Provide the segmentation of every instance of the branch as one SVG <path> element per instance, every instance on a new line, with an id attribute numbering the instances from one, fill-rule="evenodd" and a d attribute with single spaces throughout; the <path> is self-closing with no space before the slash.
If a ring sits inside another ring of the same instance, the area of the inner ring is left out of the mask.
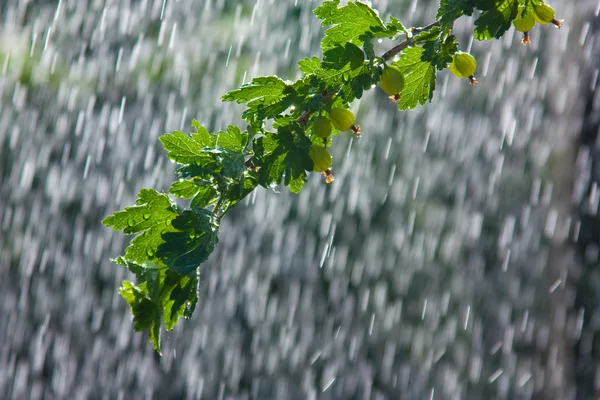
<path id="1" fill-rule="evenodd" d="M 386 62 L 392 58 L 403 50 L 409 45 L 410 41 L 409 39 L 406 39 L 400 43 L 389 50 L 382 55 L 382 57 Z M 430 30 L 434 27 L 440 25 L 440 21 L 437 20 L 423 27 L 414 27 L 410 29 L 413 34 L 417 34 L 421 32 Z"/>
<path id="2" fill-rule="evenodd" d="M 384 61 L 388 61 L 403 50 L 409 45 L 410 41 L 409 39 L 406 39 L 400 43 L 384 53 L 382 57 Z M 423 27 L 415 27 L 409 28 L 413 34 L 417 34 L 421 32 L 429 30 L 436 26 L 440 26 L 440 22 L 441 21 L 437 20 Z M 304 126 L 306 126 L 310 117 L 313 112 L 311 111 L 305 111 L 297 120 L 297 122 Z M 325 102 L 333 97 L 339 89 L 334 92 L 325 92 L 323 95 L 323 102 Z"/>

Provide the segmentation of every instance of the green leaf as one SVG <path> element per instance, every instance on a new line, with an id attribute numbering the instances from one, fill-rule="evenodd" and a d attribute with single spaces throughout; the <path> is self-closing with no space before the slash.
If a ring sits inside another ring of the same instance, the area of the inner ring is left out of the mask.
<path id="1" fill-rule="evenodd" d="M 178 131 L 160 136 L 159 139 L 167 151 L 167 155 L 171 160 L 180 164 L 188 165 L 192 164 L 205 167 L 210 170 L 214 167 L 214 155 L 211 151 L 215 146 L 218 136 L 209 133 L 197 120 L 193 120 L 192 125 L 197 131 L 188 135 L 182 132 Z"/>
<path id="2" fill-rule="evenodd" d="M 323 98 L 324 98 L 322 94 L 316 94 L 305 101 L 304 106 L 304 111 L 316 112 L 320 111 L 323 107 Z M 327 87 L 323 85 L 322 90 L 323 90 Z M 329 89 L 333 88 L 331 85 Z M 275 123 L 273 127 L 276 127 Z M 319 82 L 322 83 L 324 82 Z"/>
<path id="3" fill-rule="evenodd" d="M 349 85 L 343 86 L 340 92 L 340 96 L 345 102 L 350 103 L 356 99 L 360 99 L 363 92 L 370 89 L 373 83 L 373 78 L 369 69 L 367 65 L 365 65 L 359 69 L 353 71 L 352 78 Z"/>
<path id="4" fill-rule="evenodd" d="M 435 87 L 435 79 L 436 75 L 435 68 L 430 62 L 422 60 L 424 49 L 421 47 L 412 47 L 405 50 L 398 61 L 394 63 L 401 71 L 404 75 L 405 81 L 405 85 L 400 97 L 398 104 L 400 110 L 412 109 L 419 105 L 424 105 L 427 101 L 431 101 Z"/>
<path id="5" fill-rule="evenodd" d="M 279 129 L 277 134 L 270 133 L 256 140 L 255 148 L 255 165 L 259 167 L 258 178 L 258 183 L 263 186 L 268 188 L 274 185 L 280 184 L 283 178 L 285 186 L 289 186 L 294 193 L 298 193 L 302 188 L 306 179 L 306 170 L 312 170 L 313 163 L 309 155 L 310 141 L 299 127 L 293 128 L 289 126 L 284 126 Z"/>
<path id="6" fill-rule="evenodd" d="M 432 40 L 425 43 L 423 45 L 424 52 L 423 53 L 422 59 L 427 61 L 434 65 L 438 70 L 442 70 L 448 67 L 448 66 L 452 61 L 453 56 L 458 50 L 458 44 L 454 35 L 450 35 L 444 40 Z M 439 28 L 437 28 L 438 32 Z"/>
<path id="7" fill-rule="evenodd" d="M 373 46 L 372 39 L 373 41 L 373 37 L 372 33 L 368 32 L 365 34 L 364 41 L 364 46 L 363 44 L 364 53 L 369 61 L 370 65 L 372 66 L 376 56 Z"/>
<path id="8" fill-rule="evenodd" d="M 323 52 L 323 57 L 322 67 L 326 69 L 336 69 L 340 70 L 342 69 L 351 70 L 361 67 L 365 59 L 365 55 L 361 49 L 352 43 L 347 43 L 343 46 L 337 45 Z"/>
<path id="9" fill-rule="evenodd" d="M 300 70 L 305 74 L 313 74 L 318 72 L 321 68 L 321 62 L 317 57 L 313 57 L 311 58 L 306 58 L 302 60 L 298 63 Z"/>
<path id="10" fill-rule="evenodd" d="M 361 98 L 363 91 L 369 89 L 373 83 L 373 79 L 370 68 L 370 62 L 365 60 L 365 54 L 359 47 L 352 43 L 347 43 L 343 46 L 337 45 L 323 52 L 324 57 L 323 62 L 319 62 L 317 58 L 301 60 L 300 65 L 303 70 L 309 72 L 317 81 L 322 83 L 322 86 L 318 84 L 320 89 L 336 90 L 344 102 L 349 103 L 357 98 Z M 303 109 L 313 111 L 319 110 L 322 106 L 322 96 L 316 95 L 304 105 Z M 368 33 L 366 38 L 372 38 L 372 34 Z M 367 43 L 370 43 L 370 39 L 364 44 L 369 48 Z"/>
<path id="11" fill-rule="evenodd" d="M 123 234 L 130 234 L 139 233 L 130 243 L 126 250 L 125 257 L 128 261 L 140 263 L 151 261 L 161 262 L 156 256 L 157 249 L 163 242 L 162 234 L 174 230 L 170 223 L 179 215 L 166 194 L 160 194 L 152 189 L 141 189 L 135 206 L 126 207 L 123 211 L 116 212 L 106 218 L 101 222 L 106 226 L 111 227 L 115 230 L 123 230 Z"/>
<path id="12" fill-rule="evenodd" d="M 365 4 L 357 1 L 349 1 L 345 7 L 338 8 L 339 0 L 325 2 L 314 10 L 314 14 L 322 21 L 322 26 L 335 25 L 327 30 L 321 44 L 323 52 L 339 45 L 343 46 L 350 41 L 357 46 L 362 46 L 363 42 L 362 38 L 366 32 L 376 33 L 385 31 L 385 27 L 377 14 L 372 8 Z"/>
<path id="13" fill-rule="evenodd" d="M 364 90 L 368 90 L 371 86 L 372 80 L 371 72 L 369 68 L 370 62 L 365 62 L 365 53 L 359 48 L 353 44 L 347 43 L 344 47 L 338 46 L 324 52 L 324 59 L 322 63 L 323 69 L 317 73 L 317 77 L 324 80 L 327 84 L 327 88 L 339 88 L 338 96 L 340 96 L 344 102 L 349 103 L 357 98 L 361 98 Z"/>
<path id="14" fill-rule="evenodd" d="M 172 185 L 170 192 L 179 197 L 186 198 L 194 197 L 200 190 L 194 187 L 197 182 L 188 178 L 200 178 L 200 182 L 221 176 L 221 174 L 230 179 L 238 179 L 244 170 L 244 153 L 248 144 L 249 136 L 247 131 L 242 132 L 238 126 L 229 125 L 226 131 L 222 131 L 215 134 L 210 134 L 202 127 L 197 125 L 198 133 L 189 136 L 177 131 L 172 134 L 164 134 L 160 139 L 172 160 L 184 165 L 177 170 L 181 181 Z"/>
<path id="15" fill-rule="evenodd" d="M 159 139 L 168 153 L 167 155 L 171 160 L 180 164 L 193 164 L 205 166 L 210 166 L 213 161 L 213 157 L 205 152 L 201 151 L 207 146 L 202 142 L 203 138 L 197 135 L 193 136 L 189 136 L 182 132 L 178 131 L 174 131 L 173 133 L 163 135 L 159 137 Z"/>
<path id="16" fill-rule="evenodd" d="M 244 179 L 239 181 L 235 184 L 229 186 L 229 189 L 226 194 L 225 198 L 227 202 L 226 209 L 230 209 L 231 208 L 242 200 L 256 188 L 258 184 L 258 180 L 254 171 L 246 171 L 244 174 Z"/>
<path id="17" fill-rule="evenodd" d="M 510 28 L 512 20 L 516 18 L 518 11 L 519 0 L 477 0 L 477 6 L 480 10 L 484 11 L 481 15 L 475 22 L 476 27 L 474 33 L 476 39 L 479 40 L 499 38 Z"/>
<path id="18" fill-rule="evenodd" d="M 133 319 L 134 331 L 139 332 L 149 330 L 149 340 L 153 345 L 154 349 L 159 353 L 161 352 L 160 338 L 161 318 L 161 309 L 157 304 L 150 299 L 150 295 L 147 286 L 147 282 L 142 283 L 140 286 L 136 286 L 133 282 L 123 281 L 119 292 L 127 302 L 134 317 Z"/>
<path id="19" fill-rule="evenodd" d="M 217 189 L 211 185 L 206 185 L 204 186 L 199 186 L 196 194 L 192 200 L 190 204 L 190 209 L 202 209 L 217 203 L 219 197 Z"/>
<path id="20" fill-rule="evenodd" d="M 190 207 L 199 209 L 207 207 L 216 203 L 219 198 L 218 192 L 214 185 L 210 180 L 198 179 L 194 179 L 190 180 L 181 180 L 173 183 L 169 192 L 178 197 L 186 199 L 193 198 Z"/>
<path id="21" fill-rule="evenodd" d="M 182 276 L 166 268 L 161 276 L 162 280 L 161 297 L 161 304 L 163 311 L 163 316 L 166 330 L 169 331 L 173 329 L 180 317 L 189 319 L 194 309 L 197 302 L 197 291 L 198 275 L 194 274 L 191 276 Z"/>
<path id="22" fill-rule="evenodd" d="M 195 119 L 192 122 L 192 126 L 196 129 L 196 133 L 192 133 L 191 136 L 195 142 L 199 143 L 202 147 L 212 147 L 215 145 L 216 137 L 215 135 L 210 134 L 208 130 L 204 127 Z"/>
<path id="23" fill-rule="evenodd" d="M 266 99 L 263 101 L 270 101 L 280 99 L 286 86 L 285 82 L 276 76 L 265 76 L 263 77 L 254 78 L 251 83 L 244 85 L 238 89 L 233 90 L 225 94 L 221 98 L 222 101 L 235 101 L 239 104 L 249 102 L 253 100 L 257 100 Z"/>
<path id="24" fill-rule="evenodd" d="M 163 320 L 167 331 L 172 330 L 180 317 L 189 318 L 197 302 L 197 274 L 190 276 L 183 276 L 176 273 L 167 268 L 159 268 L 153 263 L 136 264 L 119 257 L 115 262 L 126 267 L 136 275 L 137 283 L 124 281 L 120 292 L 130 306 L 134 319 L 134 330 L 138 332 L 148 330 L 150 334 L 150 340 L 156 350 L 160 353 L 160 324 Z"/>
<path id="25" fill-rule="evenodd" d="M 436 18 L 440 21 L 441 29 L 451 29 L 454 21 L 463 15 L 471 16 L 475 7 L 475 0 L 440 0 L 440 4 Z"/>
<path id="26" fill-rule="evenodd" d="M 318 79 L 324 83 L 326 88 L 333 90 L 338 89 L 342 85 L 347 82 L 351 80 L 357 71 L 353 71 L 348 68 L 340 69 L 334 68 L 330 69 L 326 69 L 322 68 L 315 75 Z M 366 62 L 364 68 L 368 68 Z"/>
<path id="27" fill-rule="evenodd" d="M 181 180 L 173 183 L 169 190 L 170 193 L 177 197 L 185 199 L 189 199 L 195 196 L 198 192 L 200 188 L 193 180 Z"/>
<path id="28" fill-rule="evenodd" d="M 413 38 L 414 42 L 421 44 L 426 44 L 426 43 L 439 40 L 443 32 L 441 28 L 437 26 L 435 26 L 430 29 L 421 32 Z"/>
<path id="29" fill-rule="evenodd" d="M 158 266 L 155 263 L 151 262 L 138 263 L 127 260 L 120 256 L 110 261 L 118 265 L 124 266 L 131 272 L 135 274 L 138 284 L 145 282 L 150 282 L 150 288 L 154 288 L 156 284 L 159 270 Z"/>
<path id="30" fill-rule="evenodd" d="M 404 34 L 407 37 L 411 37 L 412 33 L 399 21 L 396 17 L 392 16 L 386 26 L 386 30 L 391 34 L 394 35 L 400 32 Z"/>
<path id="31" fill-rule="evenodd" d="M 252 172 L 248 171 L 245 176 L 243 183 L 242 196 L 241 195 L 240 200 L 242 199 L 253 191 L 258 185 L 258 181 L 253 171 Z"/>
<path id="32" fill-rule="evenodd" d="M 239 178 L 246 168 L 244 164 L 245 159 L 244 154 L 230 151 L 226 150 L 222 155 L 223 174 L 227 177 L 233 179 Z"/>
<path id="33" fill-rule="evenodd" d="M 288 179 L 288 177 L 286 174 L 286 185 L 289 185 L 289 188 L 292 193 L 298 194 L 303 189 L 306 179 L 306 173 L 302 172 L 298 177 Z"/>
<path id="34" fill-rule="evenodd" d="M 250 84 L 244 85 L 238 89 L 232 90 L 221 97 L 221 101 L 234 101 L 238 103 L 247 103 L 247 109 L 242 116 L 246 120 L 250 121 L 256 118 L 260 120 L 274 117 L 281 113 L 293 104 L 296 95 L 294 90 L 290 87 L 282 80 L 276 76 L 266 76 L 254 78 Z"/>
<path id="35" fill-rule="evenodd" d="M 188 165 L 183 165 L 177 169 L 177 175 L 179 179 L 198 178 L 209 179 L 215 176 L 219 169 L 215 161 L 212 165 L 208 165 L 207 167 L 202 167 L 194 164 Z M 221 152 L 217 150 L 217 155 L 221 155 Z"/>
<path id="36" fill-rule="evenodd" d="M 225 132 L 222 131 L 218 133 L 217 145 L 233 152 L 242 152 L 245 148 L 248 142 L 248 132 L 242 132 L 239 127 L 231 125 L 230 124 Z"/>
<path id="37" fill-rule="evenodd" d="M 166 232 L 163 236 L 163 243 L 158 247 L 157 254 L 171 270 L 181 275 L 188 275 L 195 272 L 199 265 L 205 261 L 215 248 L 218 242 L 217 231 L 218 226 L 214 224 L 211 213 L 206 210 L 185 210 L 182 214 L 171 221 L 174 231 Z"/>

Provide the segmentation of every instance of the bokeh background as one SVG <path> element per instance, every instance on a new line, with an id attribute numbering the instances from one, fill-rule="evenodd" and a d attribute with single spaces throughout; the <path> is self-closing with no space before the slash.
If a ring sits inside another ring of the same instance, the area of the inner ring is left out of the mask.
<path id="1" fill-rule="evenodd" d="M 340 134 L 333 143 L 335 183 L 327 186 L 316 173 L 300 195 L 259 189 L 224 219 L 217 250 L 202 267 L 199 300 L 194 316 L 163 338 L 163 357 L 156 356 L 145 335 L 133 332 L 130 312 L 116 290 L 131 274 L 108 259 L 123 253 L 128 239 L 101 226 L 102 217 L 133 203 L 140 188 L 151 187 L 166 191 L 175 176 L 157 137 L 173 130 L 189 131 L 192 117 L 213 131 L 240 122 L 241 106 L 221 103 L 218 96 L 259 75 L 276 74 L 291 81 L 298 77 L 297 61 L 318 53 L 323 29 L 311 12 L 321 1 L 279 0 L 3 0 L 0 13 L 0 399 L 597 399 L 600 395 L 600 297 L 598 204 L 600 93 L 597 89 L 600 53 L 598 1 L 553 2 L 558 17 L 567 20 L 560 31 L 549 25 L 533 29 L 531 47 L 523 46 L 512 28 L 502 39 L 489 43 L 472 41 L 473 18 L 462 18 L 454 29 L 463 49 L 477 56 L 479 85 L 474 87 L 444 71 L 439 74 L 433 103 L 409 112 L 399 112 L 377 88 L 352 105 L 365 135 L 359 139 Z M 372 1 L 384 19 L 394 15 L 407 25 L 420 26 L 435 20 L 437 2 L 428 0 Z M 380 54 L 394 43 L 381 42 L 377 49 Z"/>

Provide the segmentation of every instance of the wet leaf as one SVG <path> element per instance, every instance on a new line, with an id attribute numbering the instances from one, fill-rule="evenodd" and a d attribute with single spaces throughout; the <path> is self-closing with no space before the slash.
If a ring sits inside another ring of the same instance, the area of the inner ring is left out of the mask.
<path id="1" fill-rule="evenodd" d="M 475 22 L 476 27 L 474 32 L 476 40 L 491 40 L 495 38 L 499 38 L 511 27 L 511 23 L 517 16 L 519 0 L 479 0 L 476 5 L 480 10 L 484 11 L 481 15 Z"/>
<path id="2" fill-rule="evenodd" d="M 312 170 L 312 161 L 309 156 L 310 140 L 300 131 L 291 129 L 287 127 L 279 130 L 276 134 L 272 133 L 258 139 L 256 143 L 256 165 L 260 167 L 258 174 L 258 183 L 263 186 L 268 188 L 274 185 L 279 185 L 283 179 L 285 185 L 290 187 L 291 192 L 298 193 L 302 188 L 306 178 L 306 171 Z"/>
<path id="3" fill-rule="evenodd" d="M 434 65 L 427 61 L 422 60 L 424 49 L 420 47 L 413 47 L 405 50 L 399 61 L 394 63 L 400 70 L 403 74 L 405 79 L 405 85 L 400 97 L 398 104 L 400 110 L 412 109 L 419 105 L 423 105 L 432 99 L 435 86 L 435 81 L 436 73 Z"/>
<path id="4" fill-rule="evenodd" d="M 102 222 L 106 227 L 111 227 L 115 230 L 122 230 L 124 234 L 132 234 L 139 233 L 130 243 L 125 252 L 125 258 L 130 261 L 141 263 L 151 260 L 160 262 L 155 255 L 158 246 L 163 243 L 162 235 L 166 232 L 173 229 L 170 222 L 179 215 L 175 210 L 170 200 L 166 194 L 160 194 L 152 189 L 142 189 L 139 194 L 136 206 L 127 207 L 122 211 L 115 212 L 113 215 L 106 217 Z"/>
<path id="5" fill-rule="evenodd" d="M 323 52 L 338 46 L 345 46 L 346 43 L 350 42 L 357 46 L 362 46 L 365 33 L 370 32 L 374 34 L 378 32 L 384 32 L 386 29 L 378 15 L 372 8 L 365 4 L 357 1 L 350 1 L 345 7 L 339 7 L 339 0 L 325 2 L 314 10 L 314 14 L 321 20 L 323 26 L 335 25 L 325 31 L 325 36 L 322 41 L 321 45 Z"/>
<path id="6" fill-rule="evenodd" d="M 463 15 L 469 16 L 473 13 L 476 1 L 477 0 L 441 0 L 436 18 L 440 21 L 440 24 L 443 29 L 447 29 L 451 28 L 455 20 Z"/>

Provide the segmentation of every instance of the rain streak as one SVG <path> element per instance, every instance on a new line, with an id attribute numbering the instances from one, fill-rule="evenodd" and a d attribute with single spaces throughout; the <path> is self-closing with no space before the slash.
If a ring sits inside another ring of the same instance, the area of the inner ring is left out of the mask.
<path id="1" fill-rule="evenodd" d="M 453 28 L 461 48 L 478 58 L 477 87 L 445 71 L 439 72 L 432 103 L 402 113 L 377 86 L 351 105 L 363 135 L 339 134 L 331 148 L 335 181 L 328 186 L 319 174 L 312 174 L 300 195 L 258 188 L 223 219 L 218 247 L 201 269 L 198 303 L 194 315 L 163 337 L 163 357 L 156 355 L 145 334 L 133 332 L 131 315 L 117 288 L 132 275 L 109 259 L 123 252 L 129 239 L 100 225 L 104 217 L 133 203 L 141 187 L 166 191 L 175 178 L 175 164 L 169 163 L 157 137 L 172 130 L 190 131 L 194 117 L 211 131 L 242 124 L 240 105 L 220 102 L 218 97 L 257 76 L 274 75 L 293 81 L 299 77 L 298 60 L 319 54 L 324 29 L 312 13 L 321 1 L 259 0 L 3 0 L 0 13 L 0 399 L 199 399 L 242 400 L 285 399 L 586 400 L 600 397 L 600 256 L 600 181 L 599 118 L 600 3 L 596 0 L 552 3 L 565 25 L 536 27 L 530 34 L 531 45 L 522 46 L 520 33 L 511 28 L 500 41 L 473 41 L 473 17 L 462 17 Z M 428 0 L 371 1 L 383 19 L 396 15 L 406 26 L 422 26 L 434 21 L 439 2 Z M 375 45 L 379 55 L 395 44 L 387 39 Z"/>

